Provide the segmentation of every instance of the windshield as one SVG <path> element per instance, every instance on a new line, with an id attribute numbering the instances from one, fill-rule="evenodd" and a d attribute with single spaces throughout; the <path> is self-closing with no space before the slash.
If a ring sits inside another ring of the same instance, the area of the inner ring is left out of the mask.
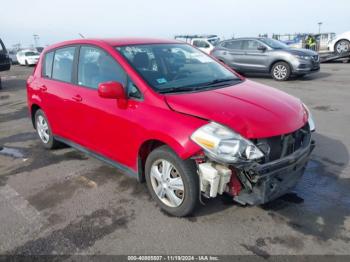
<path id="1" fill-rule="evenodd" d="M 285 44 L 280 41 L 274 39 L 266 38 L 262 38 L 264 39 L 259 39 L 259 40 L 267 45 L 273 49 L 288 49 L 289 47 L 289 46 Z"/>
<path id="2" fill-rule="evenodd" d="M 136 45 L 117 47 L 116 48 L 128 61 L 133 67 L 148 83 L 153 89 L 160 93 L 177 92 L 196 90 L 211 88 L 218 88 L 218 86 L 226 86 L 232 84 L 232 82 L 237 82 L 242 81 L 236 75 L 214 60 L 200 51 L 187 44 L 150 44 L 148 45 Z"/>
<path id="3" fill-rule="evenodd" d="M 37 56 L 40 54 L 36 52 L 27 52 L 26 51 L 25 56 Z"/>

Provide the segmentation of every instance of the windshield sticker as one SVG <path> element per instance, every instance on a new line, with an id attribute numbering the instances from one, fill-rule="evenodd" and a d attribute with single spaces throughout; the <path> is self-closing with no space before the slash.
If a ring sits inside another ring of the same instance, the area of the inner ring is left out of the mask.
<path id="1" fill-rule="evenodd" d="M 156 80 L 158 83 L 158 84 L 162 84 L 167 83 L 167 80 L 164 78 L 160 78 Z"/>

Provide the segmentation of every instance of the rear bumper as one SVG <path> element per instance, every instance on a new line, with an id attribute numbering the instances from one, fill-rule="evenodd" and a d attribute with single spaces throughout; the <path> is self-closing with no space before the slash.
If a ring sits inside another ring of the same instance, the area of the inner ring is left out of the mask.
<path id="1" fill-rule="evenodd" d="M 314 140 L 305 148 L 301 149 L 286 157 L 272 162 L 260 165 L 261 164 L 253 164 L 241 167 L 240 179 L 242 182 L 242 177 L 245 174 L 254 174 L 254 183 L 250 191 L 245 190 L 241 191 L 239 195 L 234 197 L 234 200 L 242 204 L 257 205 L 266 203 L 275 199 L 283 195 L 295 186 L 302 176 L 308 161 L 309 157 L 315 146 Z"/>

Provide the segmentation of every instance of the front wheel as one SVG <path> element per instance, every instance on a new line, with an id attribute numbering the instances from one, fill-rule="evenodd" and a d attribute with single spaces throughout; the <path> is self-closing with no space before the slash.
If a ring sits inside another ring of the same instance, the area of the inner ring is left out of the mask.
<path id="1" fill-rule="evenodd" d="M 337 54 L 343 54 L 349 52 L 350 52 L 350 42 L 347 40 L 341 40 L 337 42 L 335 46 L 335 50 Z"/>
<path id="2" fill-rule="evenodd" d="M 278 81 L 285 81 L 289 79 L 291 74 L 291 70 L 289 65 L 285 62 L 278 62 L 274 64 L 271 70 L 271 74 L 274 79 Z"/>
<path id="3" fill-rule="evenodd" d="M 199 179 L 196 170 L 195 164 L 192 159 L 184 160 L 180 159 L 168 146 L 161 146 L 151 152 L 146 161 L 145 173 L 147 186 L 153 198 L 157 203 L 165 212 L 174 216 L 182 217 L 191 214 L 197 205 L 199 198 Z"/>

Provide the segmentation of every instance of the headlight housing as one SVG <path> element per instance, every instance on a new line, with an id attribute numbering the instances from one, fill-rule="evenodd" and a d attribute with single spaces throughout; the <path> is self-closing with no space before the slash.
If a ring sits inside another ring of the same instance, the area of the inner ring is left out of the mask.
<path id="1" fill-rule="evenodd" d="M 303 104 L 303 106 L 306 111 L 308 115 L 308 121 L 310 129 L 311 132 L 315 131 L 316 127 L 315 129 L 315 123 L 312 115 L 311 112 L 305 104 Z"/>
<path id="2" fill-rule="evenodd" d="M 220 162 L 229 163 L 235 163 L 241 161 L 248 161 L 258 159 L 263 157 L 264 155 L 252 142 L 244 138 L 230 129 L 226 127 L 214 122 L 210 122 L 196 130 L 192 135 L 191 138 L 195 143 L 202 147 L 208 156 L 211 157 Z"/>
<path id="3" fill-rule="evenodd" d="M 295 55 L 297 58 L 305 60 L 310 60 L 311 58 L 311 56 L 303 55 Z"/>

